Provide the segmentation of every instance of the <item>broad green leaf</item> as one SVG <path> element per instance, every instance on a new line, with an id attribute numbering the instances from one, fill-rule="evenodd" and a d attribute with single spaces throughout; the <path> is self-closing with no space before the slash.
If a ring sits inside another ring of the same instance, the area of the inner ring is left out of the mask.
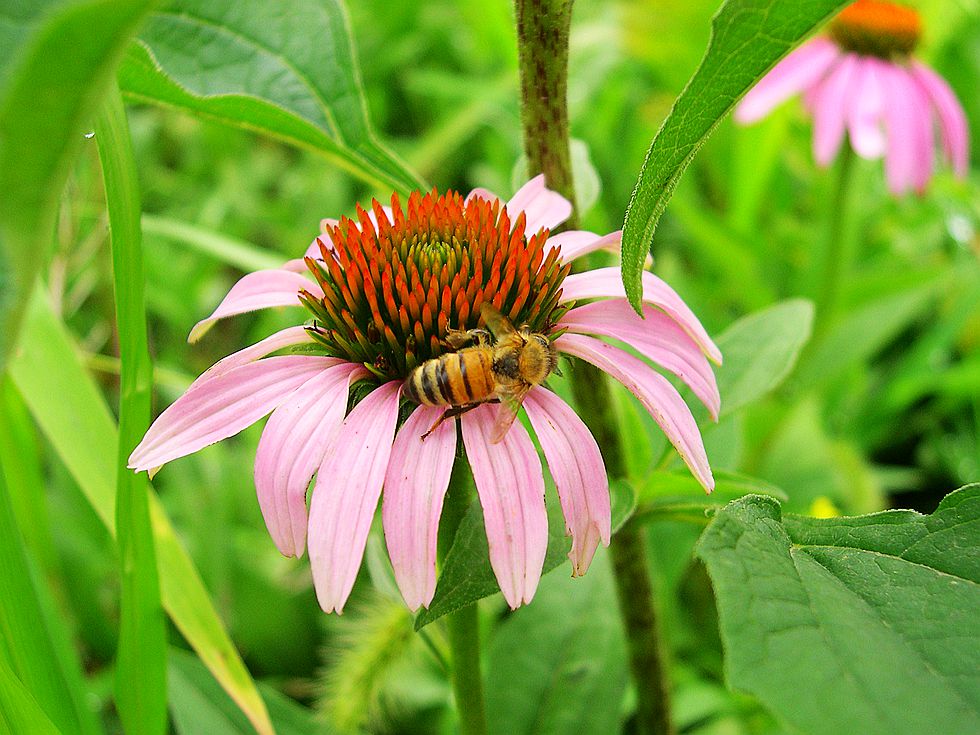
<path id="1" fill-rule="evenodd" d="M 0 192 L 0 322 L 0 373 L 4 370 L 10 350 L 15 343 L 30 290 L 52 233 L 57 205 L 71 161 L 84 139 L 84 126 L 93 115 L 127 44 L 150 6 L 149 0 L 88 0 L 55 3 L 49 0 L 35 3 L 4 3 L 0 10 Z"/>
<path id="2" fill-rule="evenodd" d="M 171 706 L 176 732 L 180 735 L 251 735 L 254 731 L 245 717 L 210 675 L 206 667 L 188 651 L 172 648 L 169 653 L 168 677 L 171 691 Z M 326 735 L 330 730 L 322 723 L 318 723 L 311 712 L 272 688 L 262 686 L 262 692 L 279 735 Z"/>
<path id="3" fill-rule="evenodd" d="M 734 500 L 750 494 L 762 494 L 783 501 L 788 499 L 786 493 L 779 488 L 763 480 L 734 472 L 718 471 L 714 473 L 716 484 L 712 493 L 708 494 L 692 475 L 686 471 L 651 473 L 643 484 L 639 486 L 637 515 L 641 517 L 651 515 L 661 516 L 665 515 L 691 519 L 706 524 L 708 509 L 718 508 Z"/>
<path id="4" fill-rule="evenodd" d="M 722 401 L 721 415 L 726 415 L 759 398 L 780 385 L 793 368 L 802 348 L 810 338 L 814 313 L 813 304 L 808 301 L 796 299 L 786 301 L 739 319 L 718 338 L 717 343 L 724 357 L 724 364 L 715 370 Z"/>
<path id="5" fill-rule="evenodd" d="M 254 0 L 177 0 L 151 15 L 140 35 L 140 44 L 130 49 L 121 72 L 121 83 L 129 99 L 163 105 L 267 134 L 326 155 L 333 162 L 377 187 L 402 191 L 416 189 L 423 183 L 375 139 L 367 111 L 346 11 L 340 0 L 294 0 L 286 13 L 278 4 Z"/>
<path id="6" fill-rule="evenodd" d="M 74 344 L 64 325 L 56 317 L 40 291 L 31 302 L 26 321 L 26 335 L 43 335 L 43 339 L 23 339 L 10 365 L 10 374 L 41 428 L 107 528 L 114 531 L 117 429 L 105 402 L 91 378 L 86 374 Z M 260 734 L 273 733 L 264 703 L 220 619 L 197 570 L 177 536 L 156 495 L 151 492 L 150 502 L 163 604 L 174 623 L 229 694 L 242 709 Z M 51 390 L 52 385 L 60 386 L 58 391 Z"/>
<path id="7" fill-rule="evenodd" d="M 60 732 L 42 710 L 28 689 L 21 683 L 0 657 L 0 735 L 18 735 L 22 733 L 31 733 L 35 735 L 58 735 Z"/>
<path id="8" fill-rule="evenodd" d="M 681 93 L 651 144 L 640 172 L 625 218 L 622 257 L 623 285 L 632 303 L 639 313 L 641 300 L 641 272 L 658 223 L 680 177 L 707 138 L 746 91 L 798 43 L 848 2 L 841 0 L 726 0 L 712 20 L 712 33 L 702 62 Z"/>
<path id="9" fill-rule="evenodd" d="M 116 518 L 121 592 L 119 640 L 117 649 L 115 694 L 118 712 L 127 733 L 163 734 L 167 726 L 166 701 L 166 623 L 160 600 L 160 589 L 148 502 L 149 484 L 145 475 L 138 475 L 127 468 L 128 458 L 150 424 L 153 372 L 147 341 L 139 185 L 126 116 L 118 86 L 112 85 L 95 126 L 103 175 L 110 229 L 114 291 L 121 366 L 120 381 L 119 436 L 116 466 Z"/>
<path id="10" fill-rule="evenodd" d="M 495 632 L 487 657 L 486 697 L 489 732 L 493 735 L 567 735 L 618 732 L 628 673 L 626 646 L 615 603 L 615 589 L 606 555 L 600 550 L 587 574 L 579 581 L 561 575 L 552 575 L 543 580 L 532 604 L 517 611 Z"/>
<path id="11" fill-rule="evenodd" d="M 700 540 L 698 553 L 705 561 L 716 591 L 729 684 L 754 695 L 795 730 L 812 735 L 858 732 L 876 735 L 980 732 L 980 633 L 975 622 L 980 603 L 980 485 L 972 485 L 948 495 L 931 516 L 900 510 L 822 520 L 782 515 L 777 501 L 752 495 L 734 502 L 719 512 Z"/>
<path id="12" fill-rule="evenodd" d="M 30 705 L 19 699 L 16 687 L 5 679 L 4 672 L 22 684 L 30 694 L 32 703 L 59 729 L 67 733 L 95 734 L 101 732 L 94 714 L 88 707 L 88 693 L 83 680 L 81 667 L 64 620 L 57 612 L 50 592 L 29 556 L 16 523 L 6 484 L 10 478 L 4 466 L 4 474 L 0 478 L 0 705 L 0 725 L 4 723 L 5 699 L 11 696 L 12 716 L 30 716 Z M 12 728 L 14 732 L 33 732 L 33 730 Z"/>

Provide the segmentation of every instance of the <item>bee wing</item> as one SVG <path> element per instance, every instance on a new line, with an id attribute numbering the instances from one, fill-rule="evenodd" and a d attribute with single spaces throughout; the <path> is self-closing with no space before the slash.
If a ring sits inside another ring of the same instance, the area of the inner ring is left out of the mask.
<path id="1" fill-rule="evenodd" d="M 481 315 L 488 328 L 498 340 L 504 336 L 517 332 L 511 322 L 499 309 L 489 302 L 483 302 L 481 306 Z"/>
<path id="2" fill-rule="evenodd" d="M 527 384 L 513 391 L 501 394 L 500 401 L 490 439 L 491 444 L 497 444 L 502 440 L 516 419 L 523 401 L 532 386 Z"/>

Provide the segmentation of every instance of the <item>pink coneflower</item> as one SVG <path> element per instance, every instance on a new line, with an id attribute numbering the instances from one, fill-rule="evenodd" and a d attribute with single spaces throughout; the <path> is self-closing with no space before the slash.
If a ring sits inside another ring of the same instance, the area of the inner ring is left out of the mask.
<path id="1" fill-rule="evenodd" d="M 491 564 L 506 600 L 513 608 L 531 599 L 539 581 L 548 540 L 542 465 L 527 430 L 517 421 L 496 444 L 491 438 L 498 406 L 487 402 L 423 436 L 446 409 L 409 403 L 402 388 L 413 368 L 449 350 L 444 341 L 448 330 L 477 328 L 484 300 L 513 322 L 548 336 L 558 351 L 587 360 L 625 384 L 651 413 L 702 485 L 710 490 L 714 484 L 699 431 L 689 409 L 670 382 L 636 356 L 591 334 L 619 340 L 678 376 L 716 417 L 721 399 L 707 357 L 719 363 L 722 356 L 692 312 L 671 288 L 651 273 L 644 273 L 645 320 L 638 317 L 626 303 L 618 269 L 610 267 L 569 276 L 572 259 L 619 242 L 620 232 L 603 237 L 579 230 L 548 236 L 572 211 L 568 201 L 546 188 L 541 175 L 528 183 L 506 204 L 488 192 L 411 194 L 405 209 L 394 194 L 389 208 L 374 201 L 370 212 L 357 208 L 357 219 L 327 220 L 304 260 L 288 261 L 283 268 L 252 273 L 239 280 L 214 312 L 191 331 L 195 340 L 219 318 L 267 307 L 304 305 L 313 315 L 310 325 L 290 327 L 216 363 L 156 420 L 129 460 L 133 470 L 150 470 L 230 436 L 271 413 L 258 445 L 255 472 L 258 500 L 274 542 L 284 555 L 299 556 L 308 544 L 316 594 L 324 611 L 342 610 L 355 580 L 378 501 L 383 491 L 382 522 L 396 580 L 410 609 L 429 604 L 435 591 L 437 528 L 456 453 L 459 429 L 484 513 Z M 610 504 L 607 478 L 597 443 L 570 405 L 540 385 L 530 390 L 523 405 L 548 464 L 573 542 L 570 554 L 574 574 L 584 574 L 599 543 L 610 543 Z M 307 512 L 307 490 L 314 473 L 317 478 Z M 574 307 L 573 301 L 607 299 Z"/>
<path id="2" fill-rule="evenodd" d="M 787 98 L 801 92 L 807 108 L 814 120 L 813 152 L 818 165 L 827 166 L 834 160 L 847 131 L 852 149 L 867 160 L 884 156 L 888 187 L 896 196 L 913 189 L 921 194 L 933 173 L 935 153 L 934 120 L 938 125 L 943 150 L 957 176 L 965 177 L 968 161 L 968 132 L 964 111 L 947 83 L 931 69 L 911 57 L 920 36 L 920 18 L 913 9 L 877 0 L 859 0 L 841 12 L 830 25 L 827 36 L 814 39 L 788 55 L 748 93 L 736 109 L 735 119 L 743 124 L 759 120 Z"/>

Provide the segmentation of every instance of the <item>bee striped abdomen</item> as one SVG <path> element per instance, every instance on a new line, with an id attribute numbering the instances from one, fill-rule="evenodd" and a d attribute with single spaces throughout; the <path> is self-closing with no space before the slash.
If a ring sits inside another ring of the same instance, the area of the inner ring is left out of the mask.
<path id="1" fill-rule="evenodd" d="M 463 405 L 485 401 L 492 397 L 494 389 L 492 352 L 482 348 L 470 348 L 429 360 L 416 368 L 407 378 L 405 384 L 405 396 L 418 403 L 433 406 Z"/>

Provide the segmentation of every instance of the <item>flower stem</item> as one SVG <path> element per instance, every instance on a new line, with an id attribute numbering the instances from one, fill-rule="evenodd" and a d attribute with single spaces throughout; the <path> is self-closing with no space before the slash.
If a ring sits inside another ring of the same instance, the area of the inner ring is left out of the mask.
<path id="1" fill-rule="evenodd" d="M 850 255 L 848 246 L 851 206 L 851 183 L 853 178 L 855 154 L 849 145 L 845 144 L 838 164 L 836 185 L 828 214 L 828 224 L 824 249 L 824 260 L 819 290 L 817 295 L 816 334 L 821 335 L 832 320 L 838 310 L 842 283 L 849 269 Z"/>
<path id="2" fill-rule="evenodd" d="M 480 635 L 477 603 L 472 603 L 446 616 L 446 624 L 452 658 L 451 679 L 459 720 L 459 732 L 463 735 L 486 735 L 487 730 L 480 660 Z M 472 476 L 468 463 L 460 450 L 455 462 L 448 491 L 446 497 L 439 532 L 439 557 L 441 562 L 448 552 L 459 525 L 472 499 Z"/>
<path id="3" fill-rule="evenodd" d="M 573 0 L 515 0 L 522 98 L 522 119 L 525 149 L 531 174 L 544 173 L 548 187 L 559 192 L 575 205 L 573 173 L 571 168 L 567 100 L 568 44 Z M 617 533 L 610 547 L 621 615 L 628 640 L 631 666 L 637 691 L 636 730 L 645 735 L 667 735 L 674 732 L 670 721 L 669 690 L 643 532 L 638 524 L 629 523 Z M 579 361 L 571 375 L 572 387 L 578 409 L 600 446 L 608 474 L 613 477 L 625 477 L 625 465 L 606 374 L 589 364 Z M 564 227 L 572 229 L 578 227 L 578 211 L 574 210 Z"/>

